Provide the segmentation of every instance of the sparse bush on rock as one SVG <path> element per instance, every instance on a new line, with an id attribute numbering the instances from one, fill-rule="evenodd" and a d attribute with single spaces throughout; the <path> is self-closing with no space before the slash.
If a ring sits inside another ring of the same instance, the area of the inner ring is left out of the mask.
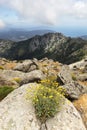
<path id="1" fill-rule="evenodd" d="M 40 81 L 40 82 L 44 87 L 48 87 L 49 88 L 54 89 L 60 93 L 60 94 L 65 95 L 66 93 L 65 87 L 64 89 L 61 85 L 60 87 L 59 83 L 56 81 L 56 77 L 52 76 L 48 76 L 50 77 L 46 77 L 48 78 Z"/>
<path id="2" fill-rule="evenodd" d="M 0 66 L 0 69 L 3 70 L 5 68 L 2 66 Z"/>
<path id="3" fill-rule="evenodd" d="M 40 120 L 42 124 L 43 123 L 49 118 L 52 117 L 54 117 L 55 114 L 59 111 L 60 111 L 61 106 L 63 102 L 63 97 L 65 94 L 65 89 L 64 89 L 60 86 L 58 84 L 55 80 L 55 78 L 51 77 L 48 78 L 47 76 L 47 79 L 42 80 L 40 83 L 41 84 L 38 84 L 35 91 L 31 90 L 28 90 L 28 95 L 27 93 L 28 98 L 31 98 L 34 106 L 35 107 L 36 115 Z"/>
<path id="4" fill-rule="evenodd" d="M 57 81 L 56 82 L 56 77 L 54 76 L 49 76 L 49 69 L 47 69 L 46 75 L 46 79 L 41 80 L 37 87 L 37 89 L 32 95 L 34 96 L 31 96 L 33 103 L 34 106 L 36 111 L 36 116 L 40 119 L 41 123 L 44 123 L 48 118 L 53 117 L 54 117 L 55 114 L 59 111 L 60 111 L 61 106 L 63 102 L 63 97 L 65 94 L 65 89 L 60 86 L 59 85 Z M 30 91 L 32 91 L 31 89 Z"/>
<path id="5" fill-rule="evenodd" d="M 20 83 L 21 82 L 21 78 L 17 77 L 15 77 L 11 80 L 18 82 L 16 83 Z"/>
<path id="6" fill-rule="evenodd" d="M 32 90 L 28 90 L 28 94 L 28 98 L 32 98 L 32 101 L 35 108 L 37 118 L 39 118 L 42 124 L 43 123 L 49 118 L 51 117 L 55 117 L 54 116 L 58 111 L 60 111 L 61 105 L 63 102 L 63 97 L 59 92 L 52 88 L 44 87 L 44 86 L 40 84 L 41 85 L 38 85 L 36 90 L 35 90 L 33 94 L 31 94 L 31 97 L 29 93 L 31 93 L 34 91 Z"/>
<path id="7" fill-rule="evenodd" d="M 72 72 L 71 76 L 74 81 L 78 80 L 77 79 L 75 74 L 73 73 Z"/>

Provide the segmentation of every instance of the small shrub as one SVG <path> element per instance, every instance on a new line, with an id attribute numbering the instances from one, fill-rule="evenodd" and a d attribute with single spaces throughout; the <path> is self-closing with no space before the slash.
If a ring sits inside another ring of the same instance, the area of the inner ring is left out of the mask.
<path id="1" fill-rule="evenodd" d="M 63 102 L 63 95 L 59 94 L 61 93 L 52 88 L 44 87 L 43 85 L 39 84 L 38 85 L 35 90 L 34 92 L 33 89 L 29 90 L 27 96 L 28 94 L 28 98 L 32 99 L 33 104 L 35 108 L 37 118 L 42 122 L 40 123 L 44 123 L 48 118 L 53 117 L 54 117 L 55 114 L 59 111 L 60 111 L 61 106 Z"/>
<path id="2" fill-rule="evenodd" d="M 42 85 L 47 87 L 56 89 L 59 85 L 58 84 L 54 78 L 55 77 L 50 77 L 48 78 L 40 81 L 40 82 Z"/>
<path id="3" fill-rule="evenodd" d="M 60 111 L 60 109 L 62 105 L 64 102 L 64 101 L 65 89 L 60 86 L 59 85 L 57 81 L 56 82 L 56 77 L 54 76 L 49 76 L 49 70 L 47 69 L 48 70 L 44 73 L 46 74 L 46 79 L 45 79 L 39 82 L 41 83 L 37 85 L 36 88 L 37 89 L 32 89 L 32 88 L 27 91 L 28 92 L 27 95 L 27 99 L 32 99 L 33 104 L 35 108 L 37 118 L 40 119 L 41 123 L 43 123 L 49 118 L 54 117 L 55 114 L 59 111 Z"/>
<path id="4" fill-rule="evenodd" d="M 75 74 L 73 72 L 71 75 L 73 80 L 76 81 L 77 79 Z"/>
<path id="5" fill-rule="evenodd" d="M 1 100 L 7 96 L 10 92 L 14 90 L 14 88 L 7 86 L 1 86 L 0 89 L 0 100 Z"/>
<path id="6" fill-rule="evenodd" d="M 22 82 L 20 81 L 22 80 L 18 77 L 13 78 L 12 80 L 17 82 L 18 83 Z"/>
<path id="7" fill-rule="evenodd" d="M 0 66 L 0 69 L 4 70 L 4 67 L 2 66 Z"/>
<path id="8" fill-rule="evenodd" d="M 42 65 L 43 67 L 47 67 L 49 65 L 47 63 L 43 63 Z"/>
<path id="9" fill-rule="evenodd" d="M 48 78 L 40 81 L 40 82 L 43 86 L 48 87 L 54 89 L 60 93 L 60 94 L 65 95 L 66 93 L 65 87 L 64 89 L 61 85 L 60 87 L 57 81 L 56 82 L 56 77 L 54 76 L 48 76 L 50 77 L 46 77 Z"/>

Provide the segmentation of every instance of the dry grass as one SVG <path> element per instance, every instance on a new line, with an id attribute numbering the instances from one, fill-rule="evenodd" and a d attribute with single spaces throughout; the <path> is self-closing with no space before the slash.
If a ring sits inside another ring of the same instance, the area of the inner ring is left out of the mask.
<path id="1" fill-rule="evenodd" d="M 16 65 L 18 63 L 11 62 L 10 63 L 6 63 L 4 66 L 5 69 L 13 69 Z"/>
<path id="2" fill-rule="evenodd" d="M 52 75 L 57 76 L 58 73 L 61 69 L 61 64 L 58 62 L 56 62 L 48 60 L 47 61 L 39 62 L 39 68 L 42 72 L 46 74 L 48 69 L 49 71 L 49 75 Z"/>
<path id="3" fill-rule="evenodd" d="M 87 94 L 84 94 L 84 95 L 79 98 L 79 99 L 74 102 L 74 105 L 80 113 L 85 124 L 85 125 L 87 129 Z"/>
<path id="4" fill-rule="evenodd" d="M 16 61 L 12 61 L 5 59 L 1 58 L 0 61 L 0 66 L 1 66 L 5 69 L 13 69 L 16 65 L 17 64 Z"/>
<path id="5" fill-rule="evenodd" d="M 84 85 L 87 86 L 87 81 L 78 81 L 80 85 Z"/>

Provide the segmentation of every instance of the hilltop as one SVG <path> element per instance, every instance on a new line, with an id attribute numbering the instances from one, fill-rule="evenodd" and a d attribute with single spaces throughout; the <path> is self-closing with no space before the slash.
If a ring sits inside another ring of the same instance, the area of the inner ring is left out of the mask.
<path id="1" fill-rule="evenodd" d="M 69 64 L 80 60 L 85 57 L 86 54 L 87 56 L 87 41 L 84 40 L 80 38 L 75 38 L 67 37 L 60 33 L 48 33 L 41 36 L 37 35 L 32 38 L 29 39 L 24 41 L 16 42 L 1 40 L 0 41 L 0 57 L 4 57 L 8 59 L 15 60 L 20 60 L 36 58 L 39 59 L 46 57 L 50 58 L 51 59 L 56 60 L 60 62 L 65 64 Z"/>

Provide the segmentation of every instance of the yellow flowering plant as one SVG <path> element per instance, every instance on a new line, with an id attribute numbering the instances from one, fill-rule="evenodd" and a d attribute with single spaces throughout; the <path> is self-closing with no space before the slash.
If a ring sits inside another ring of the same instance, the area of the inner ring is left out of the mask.
<path id="1" fill-rule="evenodd" d="M 21 83 L 21 78 L 17 77 L 15 77 L 11 80 L 14 81 L 18 82 L 16 83 Z"/>
<path id="2" fill-rule="evenodd" d="M 52 76 L 48 76 L 50 77 L 46 77 L 46 79 L 40 81 L 40 82 L 44 87 L 48 87 L 54 89 L 60 93 L 61 94 L 65 96 L 66 94 L 66 92 L 65 88 L 64 88 L 61 86 L 59 84 L 56 80 L 56 77 Z"/>
<path id="3" fill-rule="evenodd" d="M 58 81 L 57 83 L 56 78 L 55 76 L 51 76 L 50 77 L 48 69 L 47 72 L 46 79 L 40 81 L 39 84 L 36 85 L 36 88 L 35 86 L 33 90 L 32 88 L 26 92 L 28 92 L 27 96 L 29 100 L 29 98 L 32 99 L 33 104 L 35 108 L 36 115 L 38 118 L 39 120 L 40 118 L 41 123 L 44 123 L 47 119 L 53 117 L 59 110 L 60 112 L 60 109 L 62 105 L 63 102 L 64 104 L 64 99 L 63 101 L 65 94 L 65 89 L 63 87 L 59 86 Z"/>
<path id="4" fill-rule="evenodd" d="M 52 88 L 44 87 L 43 85 L 39 84 L 38 84 L 35 91 L 33 89 L 29 90 L 30 94 L 27 95 L 31 95 L 27 97 L 30 98 L 31 98 L 34 106 L 35 108 L 36 115 L 39 120 L 40 118 L 41 123 L 44 123 L 48 118 L 53 117 L 59 110 L 60 112 L 61 105 L 63 102 L 63 97 L 59 92 Z"/>

